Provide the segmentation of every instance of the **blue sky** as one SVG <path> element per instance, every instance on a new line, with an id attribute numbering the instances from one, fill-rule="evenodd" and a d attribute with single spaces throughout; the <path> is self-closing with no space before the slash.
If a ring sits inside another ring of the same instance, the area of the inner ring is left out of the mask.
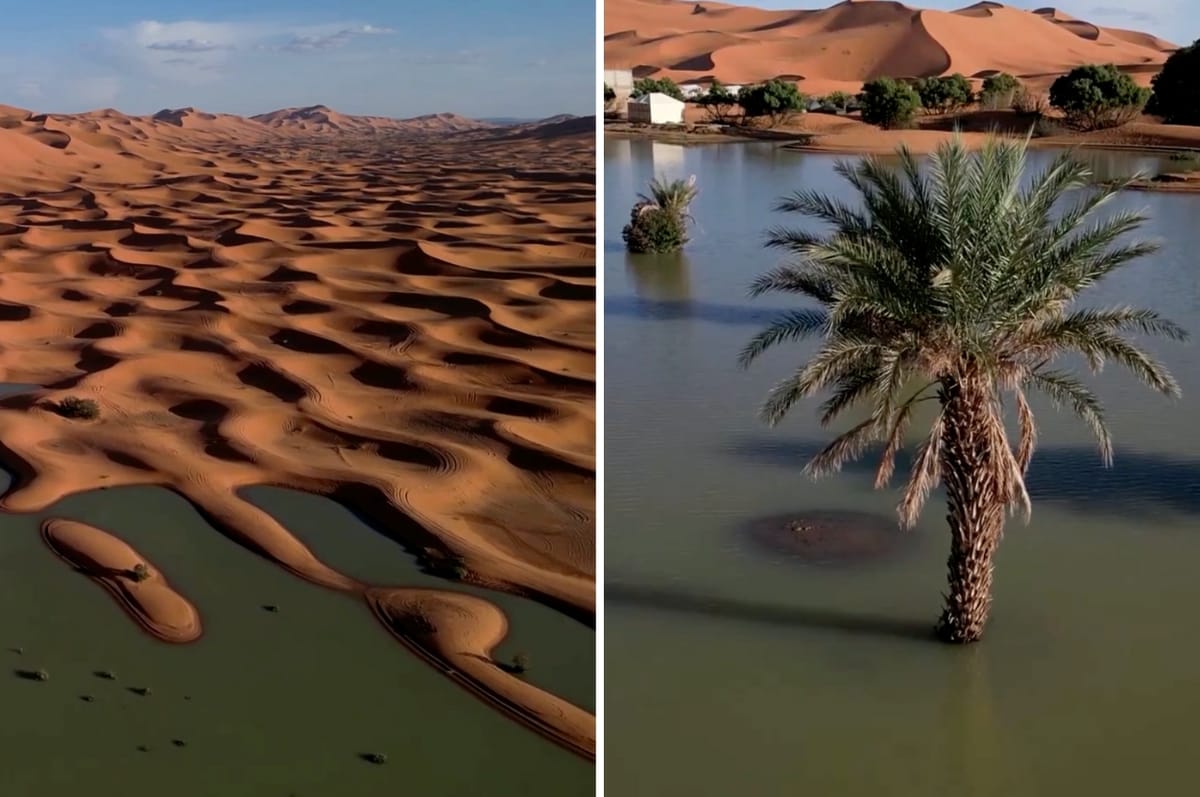
<path id="1" fill-rule="evenodd" d="M 109 107 L 136 114 L 183 106 L 248 115 L 286 107 L 323 103 L 341 112 L 404 117 L 447 111 L 474 117 L 542 117 L 560 113 L 594 114 L 595 52 L 595 0 L 342 0 L 317 4 L 300 0 L 60 0 L 23 2 L 4 14 L 5 46 L 0 53 L 0 102 L 40 111 L 71 112 Z"/>
<path id="2" fill-rule="evenodd" d="M 1119 0 L 1011 0 L 1004 5 L 1030 10 L 1049 6 L 1056 7 L 1068 14 L 1101 26 L 1132 29 L 1151 33 L 1179 45 L 1188 45 L 1200 37 L 1200 0 L 1135 0 L 1131 2 Z M 835 2 L 806 2 L 802 0 L 728 0 L 737 4 L 770 9 L 792 9 L 825 7 Z M 905 0 L 910 7 L 952 10 L 974 4 L 975 0 Z"/>

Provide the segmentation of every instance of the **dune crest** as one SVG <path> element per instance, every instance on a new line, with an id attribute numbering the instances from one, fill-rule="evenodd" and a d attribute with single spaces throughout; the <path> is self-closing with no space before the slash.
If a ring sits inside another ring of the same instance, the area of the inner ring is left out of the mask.
<path id="1" fill-rule="evenodd" d="M 56 554 L 104 587 L 131 618 L 150 634 L 166 642 L 185 643 L 198 639 L 202 633 L 200 615 L 194 606 L 173 588 L 157 569 L 129 545 L 110 533 L 84 523 L 62 519 L 49 519 L 41 527 L 42 538 Z M 145 575 L 138 579 L 134 569 L 143 567 Z"/>
<path id="2" fill-rule="evenodd" d="M 976 79 L 1000 70 L 1039 82 L 1084 63 L 1115 63 L 1145 83 L 1177 46 L 1147 34 L 1097 26 L 1048 7 L 1029 12 L 994 2 L 979 2 L 954 11 L 925 10 L 886 0 L 848 0 L 820 10 L 768 10 L 727 4 L 668 0 L 611 0 L 605 4 L 605 67 L 634 69 L 636 76 L 669 77 L 681 82 L 716 78 L 728 84 L 745 84 L 774 78 L 797 79 L 803 92 L 818 94 L 836 90 L 857 91 L 864 82 L 881 76 L 922 77 L 960 72 Z"/>

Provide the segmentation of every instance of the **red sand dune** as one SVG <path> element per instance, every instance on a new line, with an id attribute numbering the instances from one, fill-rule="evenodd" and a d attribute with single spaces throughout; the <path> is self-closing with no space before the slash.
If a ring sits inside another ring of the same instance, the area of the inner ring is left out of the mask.
<path id="1" fill-rule="evenodd" d="M 289 108 L 252 116 L 252 120 L 277 129 L 291 129 L 309 132 L 333 132 L 367 134 L 383 132 L 404 132 L 445 133 L 496 127 L 490 123 L 471 119 L 450 113 L 441 113 L 402 119 L 342 114 L 323 105 L 317 105 L 300 108 Z"/>
<path id="2" fill-rule="evenodd" d="M 857 91 L 863 82 L 880 76 L 913 77 L 960 73 L 980 79 L 995 71 L 1006 71 L 1031 81 L 1047 80 L 1083 63 L 1116 63 L 1145 83 L 1176 46 L 1147 34 L 1096 26 L 1049 8 L 1031 12 L 986 1 L 951 12 L 918 9 L 886 0 L 849 0 L 821 10 L 776 11 L 716 3 L 669 0 L 607 0 L 605 7 L 605 67 L 634 69 L 636 76 L 667 76 L 681 82 L 715 78 L 734 85 L 780 77 L 798 79 L 802 90 L 813 95 L 834 90 Z"/>

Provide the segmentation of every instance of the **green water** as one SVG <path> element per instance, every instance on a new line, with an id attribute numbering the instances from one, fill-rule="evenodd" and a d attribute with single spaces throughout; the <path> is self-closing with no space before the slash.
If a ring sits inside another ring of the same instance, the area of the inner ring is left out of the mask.
<path id="1" fill-rule="evenodd" d="M 806 343 L 768 356 L 747 373 L 736 369 L 736 353 L 782 299 L 746 299 L 746 284 L 777 260 L 759 245 L 764 227 L 796 220 L 770 212 L 776 198 L 799 187 L 843 191 L 829 158 L 746 143 L 685 148 L 643 141 L 605 143 L 605 573 L 605 790 L 621 797 L 707 797 L 808 794 L 883 797 L 1177 794 L 1194 792 L 1194 718 L 1200 711 L 1199 639 L 1194 618 L 1200 604 L 1200 432 L 1193 422 L 1200 403 L 1200 358 L 1195 345 L 1154 345 L 1184 386 L 1185 400 L 1171 404 L 1113 372 L 1096 379 L 1118 444 L 1114 469 L 1103 470 L 1084 429 L 1040 403 L 1041 441 L 1029 478 L 1036 509 L 1029 527 L 1012 521 L 998 556 L 994 615 L 984 642 L 971 648 L 948 648 L 927 639 L 940 606 L 948 544 L 940 493 L 935 493 L 906 555 L 854 566 L 822 567 L 764 553 L 743 541 L 737 530 L 749 517 L 830 509 L 891 513 L 899 493 L 872 491 L 867 468 L 812 484 L 799 469 L 828 435 L 807 405 L 773 431 L 754 416 L 768 388 L 811 350 Z M 1144 232 L 1166 244 L 1162 253 L 1123 272 L 1087 298 L 1098 303 L 1150 304 L 1200 335 L 1200 197 L 1139 192 L 1120 197 L 1113 207 L 1146 207 L 1153 219 Z M 631 258 L 623 253 L 619 234 L 635 196 L 655 174 L 699 177 L 695 237 L 682 258 Z"/>
<path id="2" fill-rule="evenodd" d="M 189 646 L 166 645 L 142 633 L 104 590 L 51 554 L 36 532 L 40 517 L 0 515 L 0 702 L 6 709 L 0 760 L 5 794 L 22 795 L 319 795 L 458 795 L 480 792 L 503 795 L 587 795 L 594 791 L 594 767 L 495 713 L 403 649 L 357 600 L 304 583 L 217 533 L 183 500 L 163 489 L 121 488 L 68 498 L 46 515 L 75 518 L 114 531 L 147 556 L 202 613 L 205 636 Z M 396 584 L 454 585 L 417 573 L 411 557 L 326 498 L 261 487 L 247 493 L 337 567 Z M 531 602 L 504 597 L 499 600 L 511 617 L 513 638 L 498 653 L 527 650 L 533 663 L 530 678 L 592 709 L 593 637 L 591 630 Z M 19 678 L 15 669 L 46 669 L 51 680 L 41 683 Z M 387 765 L 372 765 L 358 756 L 373 751 L 387 754 Z M 116 682 L 95 677 L 95 670 L 113 671 Z M 150 687 L 149 696 L 135 695 L 129 687 Z"/>

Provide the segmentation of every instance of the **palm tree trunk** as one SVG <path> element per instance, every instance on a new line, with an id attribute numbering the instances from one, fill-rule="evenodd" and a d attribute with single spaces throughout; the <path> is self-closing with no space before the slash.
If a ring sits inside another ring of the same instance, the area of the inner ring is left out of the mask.
<path id="1" fill-rule="evenodd" d="M 944 609 L 936 629 L 939 638 L 950 643 L 968 643 L 980 640 L 990 611 L 994 553 L 1003 530 L 1004 510 L 990 431 L 991 415 L 991 392 L 981 382 L 946 380 L 940 392 L 945 427 L 941 455 L 942 478 L 947 490 L 948 520 L 952 542 L 948 565 L 948 591 Z"/>

